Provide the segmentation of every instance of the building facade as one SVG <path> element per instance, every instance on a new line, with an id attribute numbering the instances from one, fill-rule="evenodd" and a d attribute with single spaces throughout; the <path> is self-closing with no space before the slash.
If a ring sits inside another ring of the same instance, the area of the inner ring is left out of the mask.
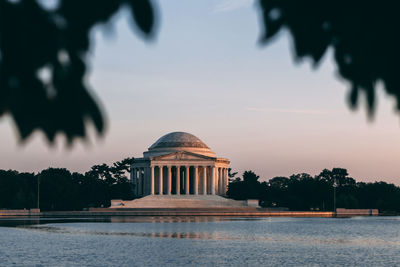
<path id="1" fill-rule="evenodd" d="M 228 174 L 229 160 L 225 158 L 217 158 L 214 152 L 198 138 L 191 134 L 183 132 L 172 132 L 161 137 L 143 154 L 143 158 L 135 158 L 134 162 L 131 166 L 131 181 L 133 185 L 136 196 L 141 197 L 150 195 L 226 195 L 228 183 Z"/>

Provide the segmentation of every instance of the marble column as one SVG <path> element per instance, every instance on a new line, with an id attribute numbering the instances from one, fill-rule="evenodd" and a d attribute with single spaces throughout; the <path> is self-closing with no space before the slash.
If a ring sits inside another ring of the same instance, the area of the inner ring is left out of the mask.
<path id="1" fill-rule="evenodd" d="M 205 166 L 203 166 L 203 176 L 202 183 L 203 191 L 203 195 L 206 195 L 207 193 L 207 167 Z"/>
<path id="2" fill-rule="evenodd" d="M 170 195 L 171 195 L 171 166 L 167 166 L 168 171 L 167 182 L 167 194 Z"/>
<path id="3" fill-rule="evenodd" d="M 150 194 L 153 195 L 154 195 L 154 186 L 155 182 L 154 175 L 154 166 L 151 166 L 150 169 Z"/>
<path id="4" fill-rule="evenodd" d="M 142 168 L 142 196 L 146 195 L 146 168 Z"/>
<path id="5" fill-rule="evenodd" d="M 190 166 L 185 166 L 185 195 L 189 195 L 190 191 L 189 193 L 189 174 Z"/>
<path id="6" fill-rule="evenodd" d="M 148 189 L 149 187 L 148 183 L 149 181 L 149 177 L 148 179 L 149 173 L 149 169 L 148 167 L 144 167 L 143 170 L 143 196 L 148 195 L 149 191 Z"/>
<path id="7" fill-rule="evenodd" d="M 225 193 L 225 178 L 224 174 L 225 172 L 225 168 L 221 168 L 221 186 L 220 195 L 224 195 Z"/>
<path id="8" fill-rule="evenodd" d="M 138 190 L 137 181 L 137 173 L 136 168 L 132 168 L 133 181 L 132 179 L 132 181 L 134 185 L 134 189 L 135 195 L 136 196 L 138 195 L 138 191 L 136 190 Z"/>
<path id="9" fill-rule="evenodd" d="M 228 168 L 225 168 L 225 174 L 224 178 L 225 182 L 224 193 L 225 196 L 227 191 L 228 190 L 229 180 L 228 172 Z"/>
<path id="10" fill-rule="evenodd" d="M 176 166 L 176 195 L 180 195 L 180 166 Z"/>
<path id="11" fill-rule="evenodd" d="M 198 195 L 198 166 L 194 166 L 194 195 Z"/>
<path id="12" fill-rule="evenodd" d="M 141 196 L 142 192 L 142 173 L 141 168 L 138 168 L 138 195 Z"/>
<path id="13" fill-rule="evenodd" d="M 220 173 L 220 195 L 223 195 L 224 189 L 224 168 L 221 168 Z"/>
<path id="14" fill-rule="evenodd" d="M 159 194 L 162 195 L 164 194 L 163 189 L 163 166 L 159 166 Z"/>
<path id="15" fill-rule="evenodd" d="M 138 195 L 141 196 L 142 194 L 142 172 L 141 168 L 138 168 Z"/>
<path id="16" fill-rule="evenodd" d="M 224 189 L 224 178 L 223 174 L 224 168 L 220 168 L 220 191 L 219 189 L 220 195 L 223 195 Z"/>
<path id="17" fill-rule="evenodd" d="M 222 189 L 221 182 L 221 168 L 219 167 L 217 167 L 217 181 L 216 185 L 217 189 L 216 188 L 216 192 L 219 196 L 221 193 L 221 187 Z"/>
<path id="18" fill-rule="evenodd" d="M 215 195 L 215 177 L 216 169 L 213 165 L 211 168 L 211 195 Z"/>

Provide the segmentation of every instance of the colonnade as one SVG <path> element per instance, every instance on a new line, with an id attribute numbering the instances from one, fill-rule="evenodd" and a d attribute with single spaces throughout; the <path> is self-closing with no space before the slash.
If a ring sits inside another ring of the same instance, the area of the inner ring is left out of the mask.
<path id="1" fill-rule="evenodd" d="M 153 195 L 225 195 L 227 190 L 228 182 L 228 168 L 224 167 L 210 166 L 176 165 L 152 165 L 148 167 L 140 167 L 132 166 L 131 173 L 131 178 L 133 183 L 136 196 Z"/>

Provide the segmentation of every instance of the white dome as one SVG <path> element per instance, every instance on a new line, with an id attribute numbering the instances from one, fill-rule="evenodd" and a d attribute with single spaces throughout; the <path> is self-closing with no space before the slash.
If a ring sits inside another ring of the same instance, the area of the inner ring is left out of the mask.
<path id="1" fill-rule="evenodd" d="M 157 140 L 154 144 L 149 147 L 148 151 L 143 153 L 145 157 L 156 156 L 178 151 L 185 151 L 203 155 L 208 156 L 215 157 L 215 153 L 211 151 L 209 147 L 197 137 L 189 133 L 183 132 L 172 132 L 163 136 Z"/>
<path id="2" fill-rule="evenodd" d="M 189 133 L 183 132 L 172 132 L 163 136 L 156 141 L 149 149 L 150 150 L 157 149 L 155 148 L 176 147 L 189 147 L 204 148 L 208 148 L 208 146 L 203 143 L 200 139 L 193 135 Z"/>

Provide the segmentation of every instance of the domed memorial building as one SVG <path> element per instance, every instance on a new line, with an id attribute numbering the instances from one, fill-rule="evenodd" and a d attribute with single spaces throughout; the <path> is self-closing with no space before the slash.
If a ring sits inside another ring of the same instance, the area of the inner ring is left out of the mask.
<path id="1" fill-rule="evenodd" d="M 229 160 L 225 158 L 218 158 L 215 154 L 207 145 L 194 135 L 184 132 L 173 132 L 165 135 L 160 138 L 143 153 L 143 158 L 135 158 L 134 162 L 131 166 L 131 179 L 136 196 L 141 197 L 149 195 L 172 196 L 207 195 L 205 196 L 218 195 L 222 196 L 226 194 L 228 182 L 228 174 Z"/>
<path id="2" fill-rule="evenodd" d="M 225 197 L 228 184 L 228 174 L 229 160 L 225 158 L 218 158 L 215 154 L 207 145 L 194 135 L 183 132 L 172 132 L 161 137 L 143 153 L 143 158 L 136 158 L 131 166 L 131 181 L 137 199 L 128 201 L 115 199 L 111 201 L 111 208 L 129 208 L 133 210 L 138 209 L 142 212 L 144 208 L 146 211 L 153 210 L 157 213 L 161 210 L 180 210 L 184 212 L 195 212 L 199 208 L 204 211 L 208 211 L 222 208 L 230 210 L 248 206 L 246 202 L 229 199 Z"/>

